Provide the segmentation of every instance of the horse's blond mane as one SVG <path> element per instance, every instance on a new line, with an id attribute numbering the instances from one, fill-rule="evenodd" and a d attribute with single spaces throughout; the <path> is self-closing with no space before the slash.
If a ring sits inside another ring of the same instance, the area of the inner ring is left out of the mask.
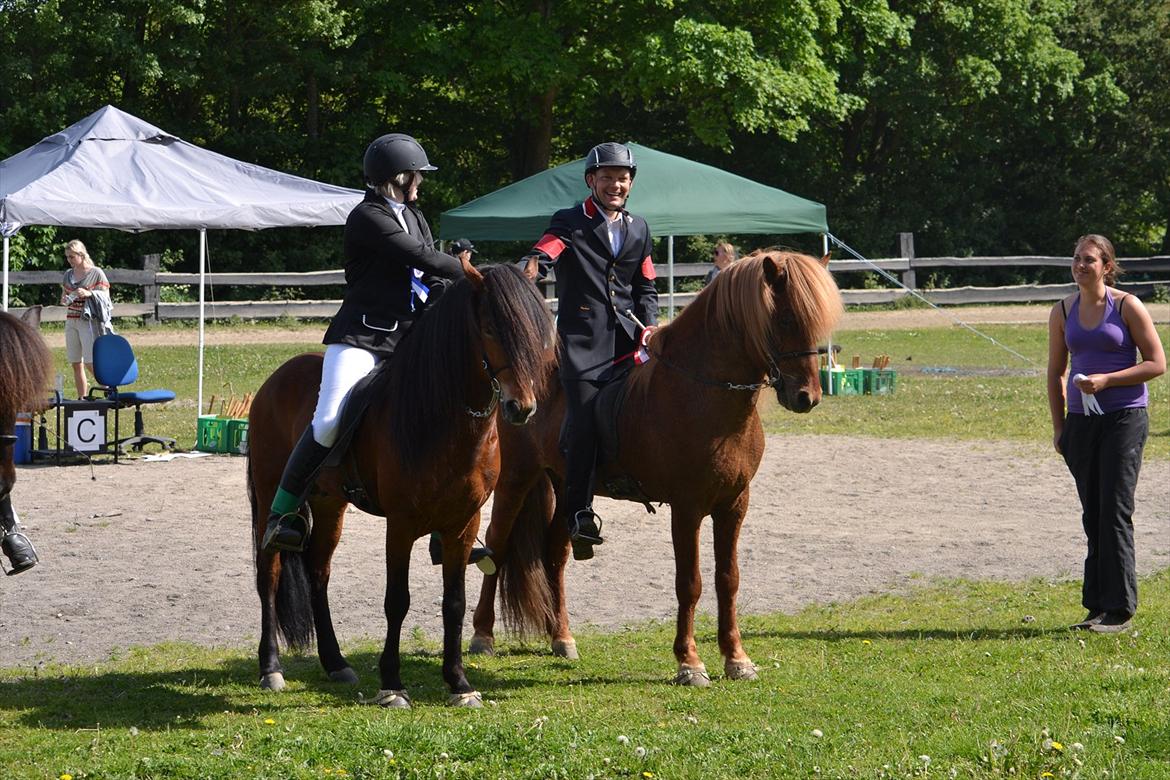
<path id="1" fill-rule="evenodd" d="M 793 328 L 813 342 L 821 342 L 832 332 L 843 310 L 840 293 L 831 275 L 815 257 L 796 252 L 783 250 L 757 250 L 719 273 L 704 292 L 675 319 L 678 327 L 697 318 L 715 339 L 741 340 L 747 352 L 762 364 L 778 346 L 771 343 L 773 324 L 777 305 L 765 278 L 765 264 L 770 261 L 786 278 L 784 289 L 787 294 L 784 303 L 789 311 Z M 670 326 L 663 328 L 663 336 L 669 338 Z"/>

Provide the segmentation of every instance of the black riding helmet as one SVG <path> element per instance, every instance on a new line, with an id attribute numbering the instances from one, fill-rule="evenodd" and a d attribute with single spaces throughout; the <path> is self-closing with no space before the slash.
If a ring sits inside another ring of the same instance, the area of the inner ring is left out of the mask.
<path id="1" fill-rule="evenodd" d="M 614 142 L 606 142 L 593 147 L 585 157 L 585 171 L 586 175 L 593 172 L 602 167 L 621 167 L 628 168 L 632 179 L 636 175 L 637 165 L 630 149 L 623 144 Z"/>
<path id="2" fill-rule="evenodd" d="M 403 171 L 434 171 L 438 168 L 430 164 L 425 151 L 419 142 L 411 136 L 400 133 L 391 133 L 379 137 L 368 146 L 363 159 L 363 169 L 365 181 L 372 186 L 378 186 L 390 180 Z"/>

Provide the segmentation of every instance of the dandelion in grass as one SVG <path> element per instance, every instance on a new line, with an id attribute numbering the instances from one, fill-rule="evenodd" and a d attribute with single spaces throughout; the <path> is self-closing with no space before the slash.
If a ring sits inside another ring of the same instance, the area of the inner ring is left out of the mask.
<path id="1" fill-rule="evenodd" d="M 629 738 L 625 735 L 619 735 L 617 738 L 617 742 L 620 744 L 625 745 L 629 743 Z"/>
<path id="2" fill-rule="evenodd" d="M 276 721 L 274 719 L 270 718 L 266 718 L 263 722 L 267 725 L 275 725 Z"/>
<path id="3" fill-rule="evenodd" d="M 637 758 L 642 759 L 646 757 L 647 752 L 645 748 L 641 746 L 637 746 L 634 751 Z"/>
<path id="4" fill-rule="evenodd" d="M 811 735 L 816 738 L 821 738 L 825 735 L 821 729 L 814 729 L 811 731 Z"/>
<path id="5" fill-rule="evenodd" d="M 1039 777 L 1042 778 L 1050 778 L 1054 777 L 1053 773 L 1046 771 L 1041 773 Z"/>
<path id="6" fill-rule="evenodd" d="M 1119 745 L 1125 744 L 1125 738 L 1120 735 L 1115 735 L 1114 738 L 1115 743 Z"/>
<path id="7" fill-rule="evenodd" d="M 870 645 L 872 644 L 871 640 L 867 639 L 863 639 L 862 642 L 863 645 Z"/>
<path id="8" fill-rule="evenodd" d="M 649 771 L 645 771 L 641 774 L 643 778 L 647 778 L 647 780 L 654 778 L 654 774 Z"/>
<path id="9" fill-rule="evenodd" d="M 1075 742 L 1070 745 L 1071 750 L 1075 752 L 1084 752 L 1084 745 L 1079 742 Z"/>
<path id="10" fill-rule="evenodd" d="M 73 780 L 73 776 L 72 775 L 67 773 L 64 773 L 59 776 L 59 780 Z"/>

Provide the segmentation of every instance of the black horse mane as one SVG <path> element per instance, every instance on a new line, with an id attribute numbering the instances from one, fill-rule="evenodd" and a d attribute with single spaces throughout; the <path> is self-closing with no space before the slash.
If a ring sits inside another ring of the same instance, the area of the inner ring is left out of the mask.
<path id="1" fill-rule="evenodd" d="M 472 397 L 468 396 L 470 378 L 484 357 L 476 310 L 482 305 L 487 329 L 499 344 L 516 383 L 541 387 L 550 368 L 546 353 L 552 330 L 551 314 L 534 284 L 515 266 L 499 265 L 482 268 L 484 287 L 482 294 L 477 293 L 470 282 L 463 278 L 447 288 L 400 342 L 393 356 L 386 394 L 391 410 L 391 440 L 406 468 L 423 468 L 428 457 L 460 427 L 473 420 L 466 410 L 485 406 L 489 396 L 486 389 Z M 505 366 L 492 366 L 498 372 Z"/>
<path id="2" fill-rule="evenodd" d="M 52 365 L 50 353 L 39 333 L 34 329 L 7 312 L 0 312 L 0 422 L 11 425 L 18 411 L 35 411 L 46 405 L 48 381 Z"/>

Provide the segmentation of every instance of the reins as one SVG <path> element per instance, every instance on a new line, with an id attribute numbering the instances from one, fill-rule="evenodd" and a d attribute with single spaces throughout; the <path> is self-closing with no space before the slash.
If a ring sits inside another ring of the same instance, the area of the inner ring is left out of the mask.
<path id="1" fill-rule="evenodd" d="M 768 356 L 769 368 L 767 374 L 769 378 L 762 382 L 746 384 L 713 380 L 698 375 L 672 362 L 663 355 L 647 346 L 647 351 L 666 366 L 674 370 L 690 380 L 703 385 L 722 388 L 735 391 L 745 391 L 752 392 L 774 387 L 783 380 L 786 375 L 779 370 L 777 363 L 783 360 L 813 356 L 827 353 L 827 347 L 818 347 L 813 349 L 788 351 Z"/>

